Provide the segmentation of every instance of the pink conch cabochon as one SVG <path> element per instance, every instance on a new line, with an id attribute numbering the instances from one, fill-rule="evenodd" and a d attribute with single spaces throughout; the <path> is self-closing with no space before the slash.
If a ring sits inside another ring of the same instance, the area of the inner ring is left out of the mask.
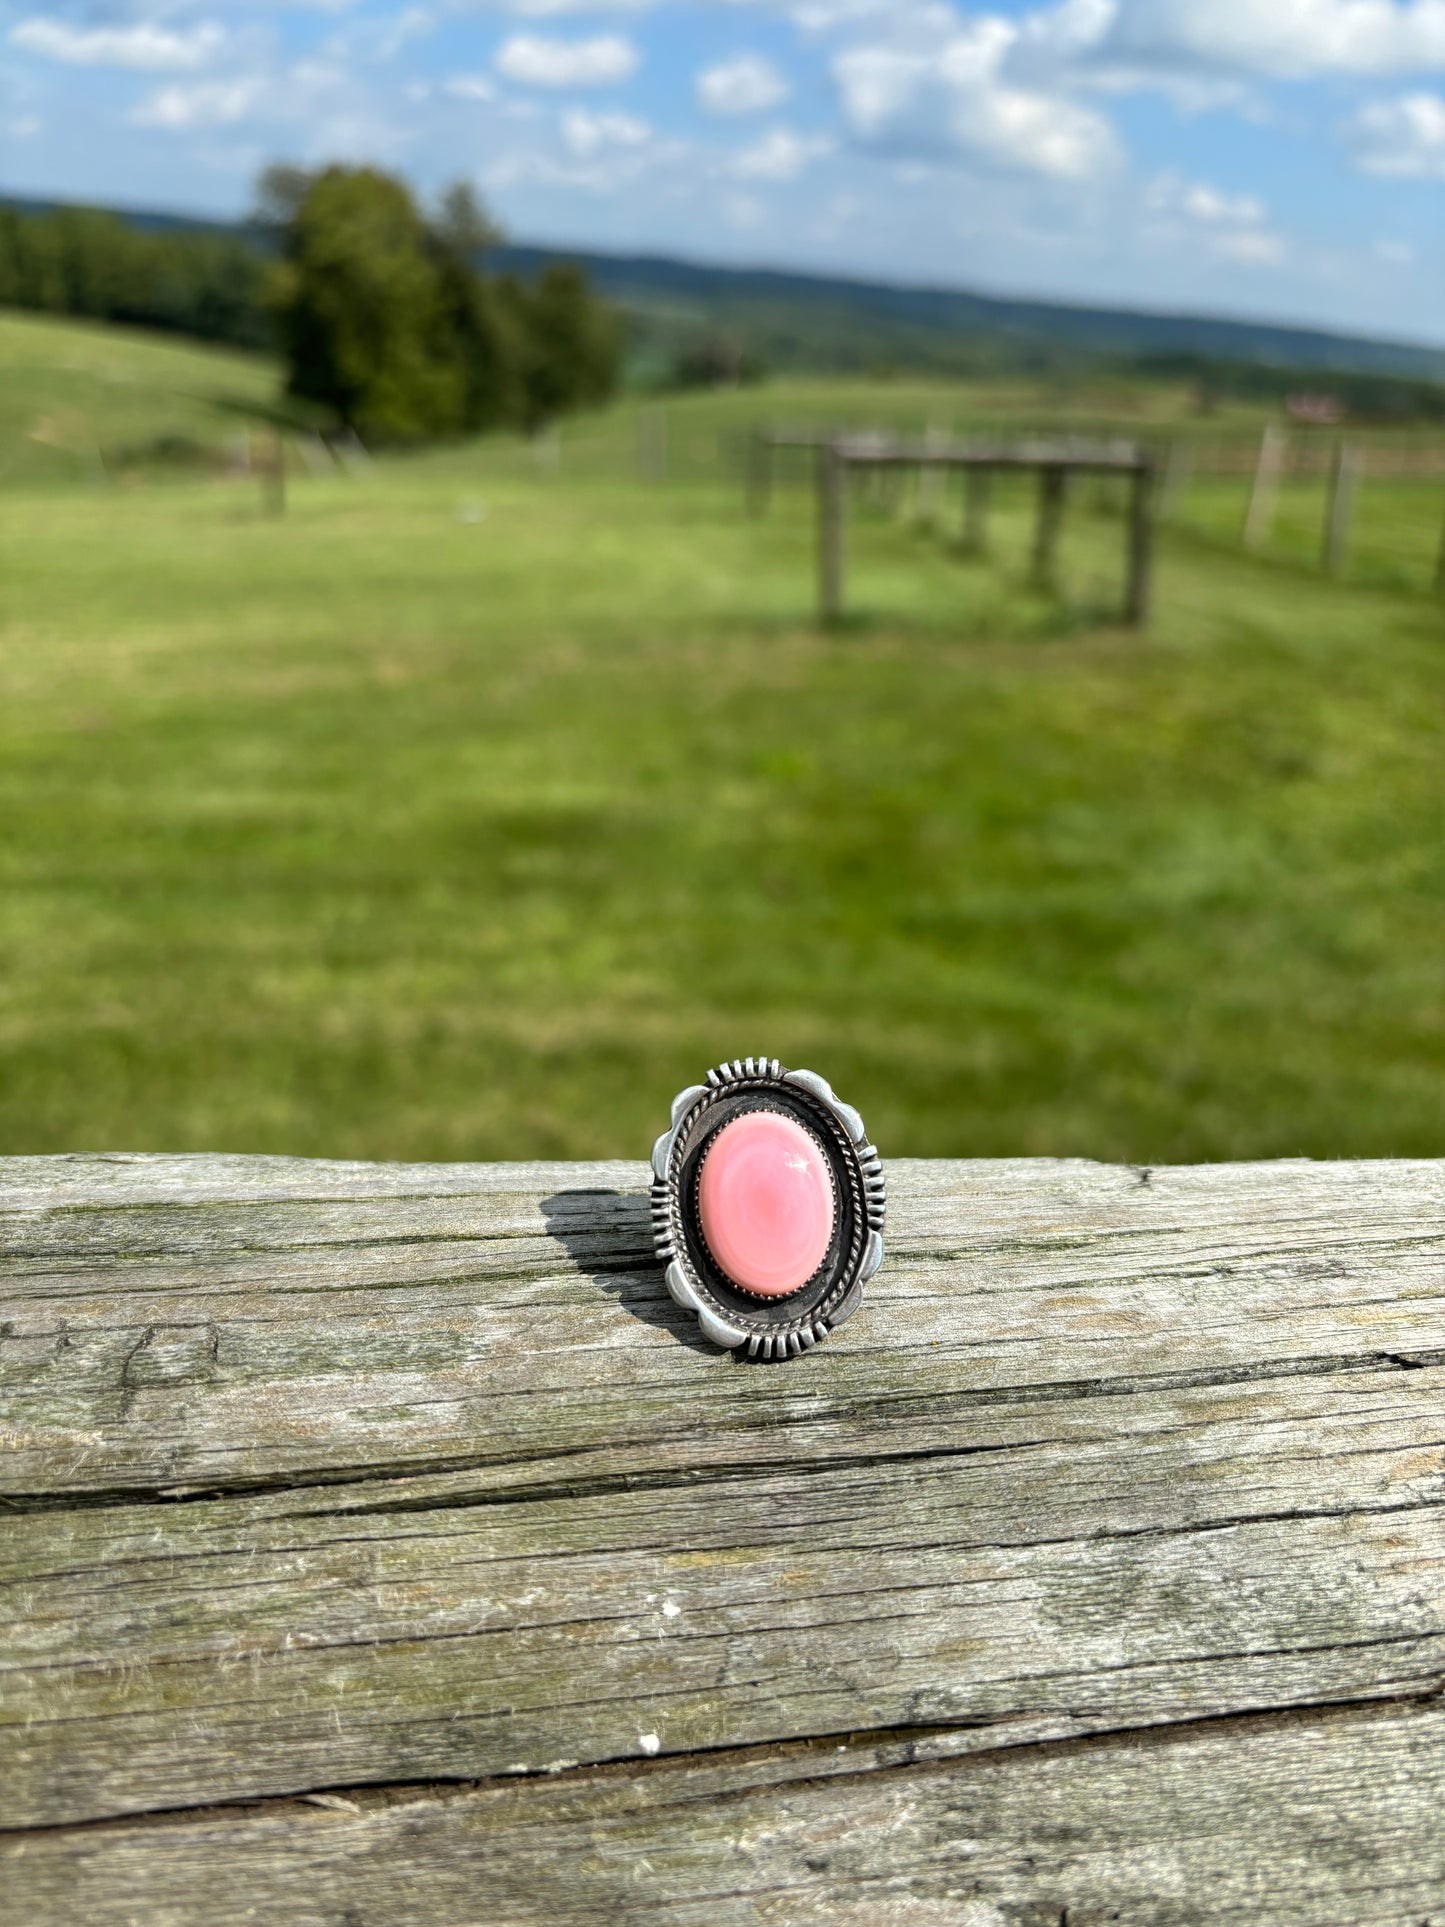
<path id="1" fill-rule="evenodd" d="M 795 1119 L 769 1109 L 746 1112 L 720 1129 L 704 1155 L 698 1193 L 702 1231 L 710 1252 L 725 1275 L 744 1292 L 767 1298 L 783 1297 L 802 1288 L 824 1260 L 832 1237 L 836 1211 L 831 1170 L 821 1146 Z"/>

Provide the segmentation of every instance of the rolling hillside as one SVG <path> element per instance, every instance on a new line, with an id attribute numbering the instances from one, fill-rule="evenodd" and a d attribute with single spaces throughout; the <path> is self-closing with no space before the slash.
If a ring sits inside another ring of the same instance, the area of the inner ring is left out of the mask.
<path id="1" fill-rule="evenodd" d="M 173 459 L 219 451 L 226 440 L 267 415 L 278 394 L 278 370 L 268 358 L 114 326 L 0 311 L 0 483 L 72 481 L 81 476 L 166 455 Z"/>

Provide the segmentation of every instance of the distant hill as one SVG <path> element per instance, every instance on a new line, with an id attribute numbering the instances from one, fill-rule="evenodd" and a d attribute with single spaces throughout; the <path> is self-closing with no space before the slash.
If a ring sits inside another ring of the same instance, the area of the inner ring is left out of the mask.
<path id="1" fill-rule="evenodd" d="M 651 256 L 619 256 L 571 250 L 567 257 L 579 261 L 614 300 L 662 335 L 717 327 L 747 336 L 770 365 L 862 369 L 893 361 L 907 367 L 978 366 L 1000 361 L 1045 364 L 1064 358 L 1144 360 L 1155 359 L 1247 362 L 1312 372 L 1344 371 L 1430 380 L 1445 380 L 1445 350 L 1272 324 L 1194 315 L 1090 308 L 948 290 L 828 278 L 763 269 L 729 269 Z M 560 251 L 514 245 L 498 251 L 497 264 L 527 274 Z"/>
<path id="2" fill-rule="evenodd" d="M 1043 368 L 1085 361 L 1166 362 L 1177 368 L 1233 363 L 1314 374 L 1346 373 L 1445 383 L 1445 349 L 1223 317 L 1090 307 L 760 269 L 717 267 L 652 255 L 627 256 L 518 244 L 496 250 L 492 265 L 527 276 L 559 256 L 579 262 L 631 319 L 635 364 L 641 373 L 666 370 L 680 352 L 718 336 L 737 343 L 771 369 L 868 373 L 886 370 L 974 373 L 993 368 Z M 263 248 L 266 239 L 258 230 L 152 211 L 117 210 L 138 228 L 242 234 Z M 39 213 L 50 204 L 15 200 L 10 204 Z"/>

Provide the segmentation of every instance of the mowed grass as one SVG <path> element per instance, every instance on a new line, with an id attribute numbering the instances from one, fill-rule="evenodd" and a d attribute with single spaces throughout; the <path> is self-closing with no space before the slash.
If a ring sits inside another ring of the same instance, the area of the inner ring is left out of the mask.
<path id="1" fill-rule="evenodd" d="M 1027 493 L 1001 491 L 993 558 L 976 564 L 892 512 L 854 514 L 850 622 L 834 635 L 814 626 L 808 497 L 790 485 L 764 523 L 747 520 L 731 462 L 747 415 L 816 403 L 801 392 L 674 405 L 669 426 L 678 481 L 649 487 L 636 480 L 634 411 L 567 428 L 560 475 L 512 443 L 378 463 L 367 478 L 298 481 L 281 522 L 235 482 L 4 496 L 0 529 L 0 1151 L 213 1149 L 395 1158 L 645 1155 L 673 1093 L 723 1056 L 764 1052 L 825 1071 L 862 1110 L 885 1154 L 1062 1154 L 1154 1160 L 1441 1152 L 1445 1052 L 1445 608 L 1389 584 L 1339 587 L 1184 529 L 1163 542 L 1154 630 L 1143 639 L 1112 623 L 1123 530 L 1085 491 L 1071 508 L 1060 600 L 1026 591 Z"/>

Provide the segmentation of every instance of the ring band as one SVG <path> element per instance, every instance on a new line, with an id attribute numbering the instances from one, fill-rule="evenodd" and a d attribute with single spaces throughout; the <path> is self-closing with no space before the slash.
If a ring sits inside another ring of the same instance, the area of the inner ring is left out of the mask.
<path id="1" fill-rule="evenodd" d="M 673 1102 L 670 1125 L 653 1146 L 653 1237 L 670 1296 L 696 1315 L 703 1334 L 719 1346 L 758 1358 L 799 1356 L 852 1316 L 882 1259 L 886 1198 L 882 1164 L 857 1111 L 837 1098 L 826 1080 L 807 1070 L 786 1070 L 777 1060 L 748 1058 L 709 1070 L 705 1083 L 688 1087 Z"/>

